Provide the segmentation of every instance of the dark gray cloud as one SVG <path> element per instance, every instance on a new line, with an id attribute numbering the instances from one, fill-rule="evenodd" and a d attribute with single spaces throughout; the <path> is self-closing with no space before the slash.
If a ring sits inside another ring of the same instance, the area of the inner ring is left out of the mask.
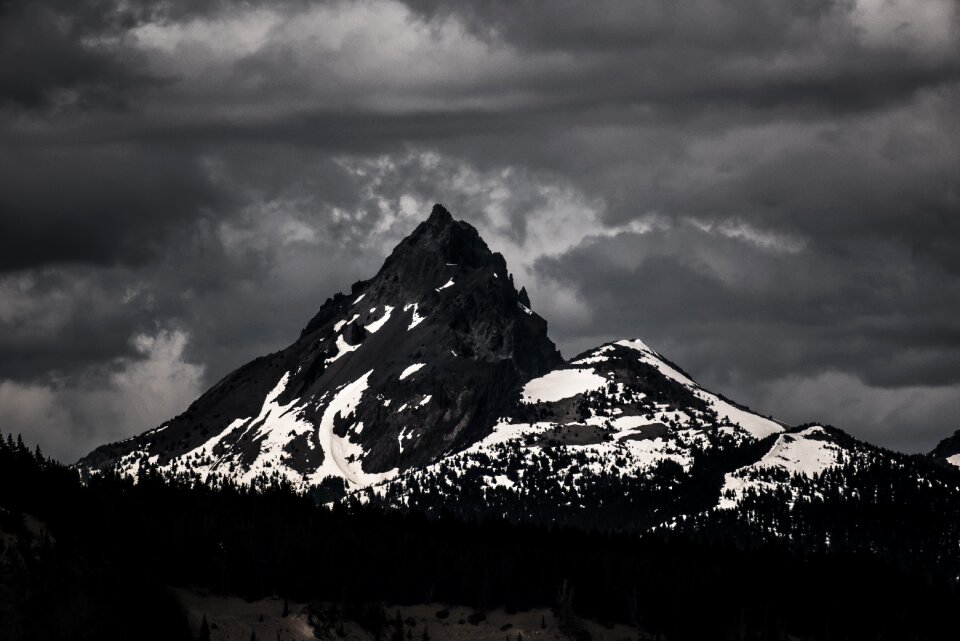
<path id="1" fill-rule="evenodd" d="M 194 156 L 135 146 L 44 149 L 10 146 L 0 153 L 0 229 L 0 271 L 66 262 L 137 264 L 155 260 L 166 251 L 166 246 L 177 239 L 169 234 L 171 228 L 228 210 L 233 198 L 216 186 Z"/>
<path id="2" fill-rule="evenodd" d="M 104 0 L 31 2 L 0 2 L 0 429 L 22 429 L 50 450 L 70 459 L 100 441 L 134 433 L 159 422 L 233 367 L 289 342 L 324 298 L 375 271 L 387 252 L 438 200 L 478 226 L 493 247 L 503 252 L 567 355 L 613 337 L 641 336 L 716 390 L 791 421 L 823 420 L 899 449 L 920 450 L 954 429 L 960 395 L 960 325 L 956 322 L 960 265 L 960 18 L 953 0 L 815 0 L 655 2 L 452 2 L 376 0 L 317 2 L 149 2 Z"/>
<path id="3" fill-rule="evenodd" d="M 131 96 L 163 81 L 146 71 L 144 57 L 136 50 L 122 46 L 122 36 L 136 17 L 116 3 L 98 2 L 76 3 L 57 1 L 39 3 L 20 0 L 7 0 L 0 5 L 0 98 L 0 105 L 28 110 L 91 109 L 123 109 Z"/>

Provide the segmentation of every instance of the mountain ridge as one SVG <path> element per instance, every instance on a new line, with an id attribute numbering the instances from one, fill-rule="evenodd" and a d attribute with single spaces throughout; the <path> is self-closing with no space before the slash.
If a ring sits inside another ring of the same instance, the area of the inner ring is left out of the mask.
<path id="1" fill-rule="evenodd" d="M 855 476 L 871 466 L 904 466 L 907 458 L 862 442 L 835 428 L 813 423 L 793 427 L 758 414 L 700 386 L 689 374 L 639 339 L 613 340 L 564 361 L 547 333 L 547 322 L 534 312 L 525 289 L 517 290 L 502 255 L 491 251 L 475 229 L 439 205 L 397 245 L 374 276 L 326 300 L 289 347 L 247 363 L 222 379 L 177 417 L 137 437 L 98 448 L 77 464 L 89 475 L 108 470 L 135 477 L 145 470 L 205 482 L 288 483 L 321 501 L 356 500 L 393 507 L 459 511 L 463 516 L 497 515 L 518 520 L 603 525 L 612 529 L 683 528 L 685 523 L 727 521 L 731 514 L 748 513 L 760 496 L 801 505 L 823 493 L 821 480 L 839 472 Z M 938 474 L 923 468 L 918 484 Z"/>
<path id="2" fill-rule="evenodd" d="M 930 457 L 956 467 L 960 467 L 960 428 L 951 435 L 941 440 L 929 454 Z"/>

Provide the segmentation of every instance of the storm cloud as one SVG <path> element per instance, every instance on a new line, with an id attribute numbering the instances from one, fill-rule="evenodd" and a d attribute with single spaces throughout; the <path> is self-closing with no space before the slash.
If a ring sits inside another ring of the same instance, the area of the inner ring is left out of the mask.
<path id="1" fill-rule="evenodd" d="M 924 450 L 957 427 L 960 389 L 960 14 L 954 0 L 821 0 L 593 2 L 451 2 L 380 0 L 315 2 L 6 1 L 0 4 L 0 431 L 19 431 L 54 454 L 71 460 L 101 442 L 137 433 L 180 411 L 190 399 L 247 359 L 286 346 L 325 298 L 376 271 L 387 253 L 438 201 L 477 227 L 495 250 L 502 251 L 567 357 L 608 339 L 639 335 L 708 387 L 784 420 L 830 422 L 862 438 L 907 451 Z"/>

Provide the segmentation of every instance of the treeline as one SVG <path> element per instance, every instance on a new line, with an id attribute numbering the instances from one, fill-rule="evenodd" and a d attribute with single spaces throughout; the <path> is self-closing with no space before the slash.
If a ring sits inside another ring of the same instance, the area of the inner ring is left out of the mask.
<path id="1" fill-rule="evenodd" d="M 620 534 L 487 519 L 463 519 L 436 511 L 429 516 L 354 504 L 328 509 L 279 485 L 250 488 L 227 485 L 209 487 L 168 480 L 146 470 L 137 483 L 111 475 L 95 476 L 84 486 L 76 473 L 9 438 L 0 439 L 0 504 L 3 508 L 0 587 L 3 639 L 177 639 L 190 637 L 162 586 L 191 585 L 251 598 L 275 595 L 293 600 L 345 604 L 440 602 L 470 606 L 481 612 L 491 608 L 559 607 L 580 617 L 628 623 L 665 639 L 787 639 L 787 635 L 812 639 L 953 639 L 957 598 L 955 586 L 932 570 L 904 569 L 868 554 L 803 551 L 773 542 L 757 545 L 697 533 Z"/>
<path id="2" fill-rule="evenodd" d="M 112 509 L 98 490 L 82 486 L 77 472 L 43 455 L 39 448 L 28 449 L 20 438 L 0 437 L 0 638 L 4 641 L 111 641 L 115 640 L 174 641 L 193 639 L 181 609 L 151 565 L 138 563 L 127 555 L 114 554 L 109 547 L 122 530 L 107 532 Z"/>
<path id="3" fill-rule="evenodd" d="M 717 504 L 726 473 L 755 461 L 769 449 L 775 437 L 757 441 L 743 441 L 715 430 L 705 433 L 703 442 L 687 445 L 691 463 L 689 470 L 667 457 L 642 474 L 627 473 L 627 458 L 598 461 L 597 455 L 578 448 L 550 447 L 530 450 L 501 445 L 492 457 L 482 452 L 473 453 L 469 460 L 455 458 L 399 479 L 375 492 L 367 491 L 367 500 L 384 506 L 403 505 L 414 510 L 429 513 L 445 511 L 464 520 L 479 520 L 494 514 L 510 521 L 547 526 L 579 527 L 586 523 L 601 531 L 640 533 L 682 516 L 707 511 Z M 493 485 L 483 478 L 502 473 L 511 486 Z M 598 463 L 607 466 L 607 470 L 578 475 L 579 470 Z"/>
<path id="4" fill-rule="evenodd" d="M 910 572 L 928 573 L 949 581 L 960 581 L 960 470 L 921 455 L 909 456 L 865 446 L 833 428 L 824 428 L 843 448 L 840 464 L 812 478 L 777 468 L 753 468 L 744 473 L 762 487 L 762 491 L 748 490 L 736 509 L 714 510 L 720 500 L 726 475 L 758 461 L 779 436 L 743 441 L 716 431 L 705 432 L 703 441 L 688 446 L 691 463 L 687 469 L 666 458 L 637 476 L 620 468 L 615 457 L 604 462 L 578 448 L 556 447 L 526 450 L 504 446 L 492 456 L 474 452 L 469 460 L 455 459 L 396 480 L 367 499 L 385 506 L 400 505 L 428 513 L 446 510 L 462 519 L 477 520 L 493 514 L 514 522 L 575 527 L 587 523 L 602 531 L 643 533 L 655 529 L 742 547 L 762 542 L 785 546 L 798 554 L 866 554 Z M 609 469 L 581 476 L 575 472 L 600 462 Z M 490 475 L 500 475 L 506 483 L 490 484 Z"/>
<path id="5" fill-rule="evenodd" d="M 812 478 L 773 469 L 754 470 L 756 480 L 776 482 L 775 488 L 762 492 L 748 491 L 737 509 L 708 512 L 683 520 L 680 525 L 685 531 L 705 533 L 728 540 L 752 541 L 783 540 L 800 551 L 841 554 L 868 553 L 907 571 L 929 572 L 951 581 L 960 581 L 960 472 L 949 466 L 942 466 L 927 457 L 862 453 Z"/>

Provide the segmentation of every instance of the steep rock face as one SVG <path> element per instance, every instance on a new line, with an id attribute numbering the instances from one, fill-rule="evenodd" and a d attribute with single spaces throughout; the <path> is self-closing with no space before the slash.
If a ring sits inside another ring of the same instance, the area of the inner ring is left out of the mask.
<path id="1" fill-rule="evenodd" d="M 112 468 L 135 475 L 142 465 L 158 466 L 161 470 L 204 478 L 219 476 L 247 482 L 260 477 L 284 478 L 300 486 L 321 485 L 327 477 L 343 480 L 347 488 L 369 486 L 413 466 L 426 465 L 484 438 L 498 418 L 513 408 L 523 383 L 562 363 L 559 353 L 546 334 L 546 322 L 529 308 L 527 296 L 516 291 L 502 255 L 491 252 L 472 226 L 456 220 L 439 204 L 427 219 L 396 247 L 374 278 L 354 284 L 349 295 L 338 294 L 326 302 L 290 347 L 247 364 L 224 378 L 176 418 L 138 437 L 99 448 L 79 462 L 79 467 L 91 470 Z"/>

